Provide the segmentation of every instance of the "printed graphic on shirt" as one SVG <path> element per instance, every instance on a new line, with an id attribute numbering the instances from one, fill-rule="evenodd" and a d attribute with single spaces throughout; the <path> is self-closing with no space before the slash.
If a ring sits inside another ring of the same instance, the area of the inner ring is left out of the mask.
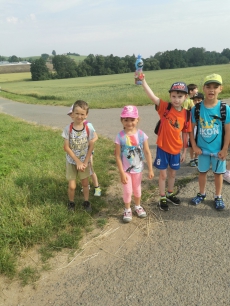
<path id="1" fill-rule="evenodd" d="M 221 122 L 221 118 L 218 118 L 220 120 L 217 120 L 217 117 L 218 116 L 213 116 L 211 114 L 209 119 L 208 117 L 208 121 L 203 118 L 200 117 L 200 126 L 199 133 L 205 142 L 209 144 L 213 142 L 218 136 L 221 132 L 220 129 L 222 126 Z M 214 119 L 211 119 L 212 118 Z"/>
<path id="2" fill-rule="evenodd" d="M 144 158 L 143 149 L 143 144 L 139 143 L 138 134 L 139 133 L 137 133 L 133 135 L 129 135 L 123 134 L 125 135 L 121 138 L 118 133 L 118 135 L 116 138 L 116 143 L 121 145 L 121 158 L 124 171 L 130 173 L 137 173 L 142 172 L 144 166 L 143 162 Z M 143 141 L 147 140 L 147 135 L 143 133 Z"/>
<path id="3" fill-rule="evenodd" d="M 85 129 L 82 131 L 77 131 L 73 129 L 70 135 L 69 141 L 70 147 L 76 156 L 83 162 L 84 162 L 86 156 L 88 151 L 88 141 L 87 134 Z"/>
<path id="4" fill-rule="evenodd" d="M 135 135 L 126 136 L 126 143 L 123 149 L 123 156 L 127 159 L 129 166 L 126 165 L 127 169 L 124 170 L 127 172 L 131 172 L 132 169 L 135 172 L 140 172 L 137 170 L 142 170 L 143 162 L 142 164 L 143 158 L 142 148 L 138 144 Z"/>
<path id="5" fill-rule="evenodd" d="M 166 121 L 167 119 L 169 123 L 173 128 L 181 130 L 180 129 L 180 124 L 176 116 L 172 114 L 170 112 L 166 115 L 165 119 L 166 117 Z"/>

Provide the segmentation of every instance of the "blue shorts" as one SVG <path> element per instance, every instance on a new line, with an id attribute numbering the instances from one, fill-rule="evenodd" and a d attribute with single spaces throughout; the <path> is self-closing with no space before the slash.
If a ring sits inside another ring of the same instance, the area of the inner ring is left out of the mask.
<path id="1" fill-rule="evenodd" d="M 180 153 L 176 154 L 176 155 L 168 153 L 161 149 L 162 148 L 157 147 L 156 156 L 154 163 L 154 166 L 158 169 L 163 170 L 168 168 L 169 165 L 170 167 L 170 168 L 174 170 L 178 170 L 180 167 Z"/>
<path id="2" fill-rule="evenodd" d="M 199 155 L 198 158 L 198 171 L 202 173 L 208 172 L 210 168 L 210 164 L 212 167 L 212 171 L 217 174 L 222 174 L 226 172 L 226 160 L 223 161 L 215 157 L 206 155 Z"/>

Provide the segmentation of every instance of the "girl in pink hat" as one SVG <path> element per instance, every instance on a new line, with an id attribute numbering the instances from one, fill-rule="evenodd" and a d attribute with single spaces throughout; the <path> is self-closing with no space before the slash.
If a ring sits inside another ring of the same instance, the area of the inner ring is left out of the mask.
<path id="1" fill-rule="evenodd" d="M 146 158 L 148 169 L 148 176 L 151 180 L 154 176 L 152 165 L 152 159 L 148 143 L 148 136 L 143 131 L 138 129 L 137 127 L 139 120 L 138 110 L 136 106 L 129 105 L 124 107 L 121 113 L 121 122 L 123 126 L 123 130 L 116 136 L 115 145 L 116 146 L 115 151 L 116 160 L 120 175 L 120 177 L 123 189 L 123 197 L 125 208 L 123 216 L 123 222 L 130 222 L 132 219 L 131 203 L 132 195 L 134 195 L 135 211 L 138 217 L 142 218 L 146 217 L 146 213 L 144 209 L 140 204 L 141 200 L 141 189 L 142 173 L 144 166 L 143 159 Z"/>

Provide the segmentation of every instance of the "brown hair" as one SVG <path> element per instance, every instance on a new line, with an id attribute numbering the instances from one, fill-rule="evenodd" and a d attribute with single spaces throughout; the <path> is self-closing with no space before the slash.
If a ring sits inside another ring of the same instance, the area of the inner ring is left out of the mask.
<path id="1" fill-rule="evenodd" d="M 88 103 L 82 100 L 77 100 L 73 105 L 72 112 L 74 112 L 74 109 L 77 107 L 79 107 L 85 110 L 86 110 L 87 115 L 89 111 L 89 107 Z"/>

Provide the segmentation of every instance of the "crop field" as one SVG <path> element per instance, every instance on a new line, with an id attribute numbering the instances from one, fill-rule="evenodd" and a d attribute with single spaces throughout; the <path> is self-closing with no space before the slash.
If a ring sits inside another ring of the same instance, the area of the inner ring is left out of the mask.
<path id="1" fill-rule="evenodd" d="M 82 99 L 88 102 L 91 108 L 102 108 L 121 107 L 125 104 L 144 105 L 150 104 L 150 101 L 144 92 L 141 86 L 134 85 L 134 73 L 120 74 L 105 76 L 99 76 L 56 80 L 38 81 L 32 81 L 28 78 L 30 74 L 25 74 L 21 73 L 17 80 L 15 74 L 9 75 L 0 75 L 0 79 L 1 95 L 7 98 L 24 103 L 54 105 L 60 105 L 69 106 L 78 99 Z M 178 81 L 183 81 L 187 83 L 194 83 L 198 85 L 200 92 L 202 89 L 203 78 L 207 75 L 213 73 L 217 73 L 221 75 L 223 79 L 224 87 L 223 92 L 218 96 L 221 98 L 226 98 L 230 97 L 230 64 L 218 65 L 197 67 L 176 69 L 153 71 L 148 71 L 145 73 L 147 82 L 153 90 L 155 94 L 163 99 L 168 100 L 168 90 L 173 82 Z"/>

